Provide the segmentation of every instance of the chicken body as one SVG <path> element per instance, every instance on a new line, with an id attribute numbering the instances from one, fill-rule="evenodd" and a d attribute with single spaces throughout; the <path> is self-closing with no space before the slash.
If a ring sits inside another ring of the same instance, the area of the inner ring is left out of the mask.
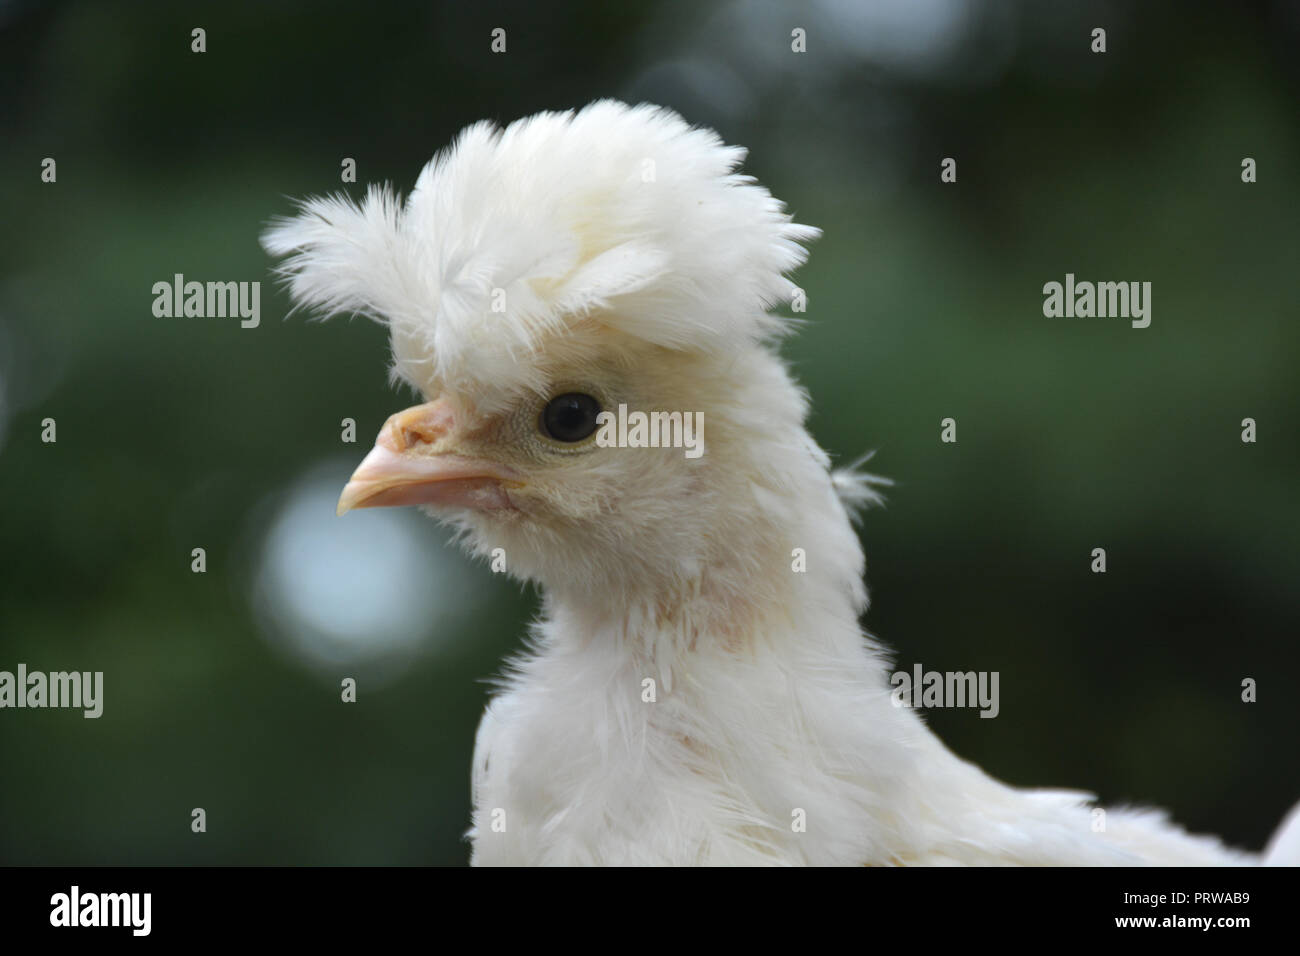
<path id="1" fill-rule="evenodd" d="M 695 492 L 716 506 L 699 525 L 698 578 L 646 574 L 630 587 L 551 587 L 533 644 L 483 718 L 475 744 L 473 858 L 476 864 L 799 864 L 872 865 L 983 864 L 1229 864 L 1249 861 L 1212 838 L 1192 838 L 1153 812 L 1109 811 L 1102 830 L 1085 794 L 1010 789 L 949 752 L 912 710 L 895 706 L 884 660 L 856 624 L 865 607 L 862 552 L 821 452 L 795 419 L 772 414 L 761 437 L 729 450 L 736 458 L 715 463 L 727 473 L 752 475 L 750 494 L 733 498 L 729 480 Z M 802 408 L 802 396 L 777 359 L 756 347 L 728 366 L 729 378 L 714 384 L 750 410 Z M 792 571 L 794 548 L 808 552 L 807 572 Z M 716 442 L 708 454 L 725 455 Z"/>
<path id="2" fill-rule="evenodd" d="M 360 205 L 342 197 L 311 200 L 263 237 L 300 305 L 369 315 L 390 327 L 395 375 L 424 395 L 423 403 L 392 417 L 343 494 L 339 508 L 415 504 L 457 529 L 465 546 L 480 556 L 504 555 L 510 572 L 541 587 L 544 605 L 527 652 L 512 663 L 479 728 L 473 771 L 473 861 L 478 864 L 1233 864 L 1253 860 L 1207 837 L 1191 837 L 1155 812 L 1117 810 L 1095 816 L 1087 794 L 1010 789 L 950 753 L 911 710 L 894 705 L 882 653 L 857 624 L 866 606 L 863 554 L 846 503 L 872 499 L 870 481 L 833 471 L 804 426 L 808 402 L 773 346 L 785 323 L 770 310 L 797 291 L 787 277 L 818 230 L 794 224 L 765 189 L 735 171 L 745 152 L 661 109 L 602 101 L 574 114 L 540 114 L 499 131 L 480 123 L 425 168 L 406 204 L 373 187 Z M 607 447 L 590 417 L 621 407 L 701 416 L 704 454 L 693 458 L 676 447 Z"/>

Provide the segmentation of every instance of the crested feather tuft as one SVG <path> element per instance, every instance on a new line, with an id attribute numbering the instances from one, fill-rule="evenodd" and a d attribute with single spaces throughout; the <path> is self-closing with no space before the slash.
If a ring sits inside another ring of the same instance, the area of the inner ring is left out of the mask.
<path id="1" fill-rule="evenodd" d="M 275 221 L 262 238 L 268 252 L 288 257 L 280 269 L 296 304 L 324 314 L 361 313 L 390 325 L 396 372 L 418 387 L 435 383 L 468 389 L 476 381 L 527 387 L 535 370 L 523 359 L 539 353 L 551 336 L 569 334 L 575 324 L 612 328 L 666 348 L 724 353 L 739 340 L 761 341 L 781 331 L 783 321 L 768 311 L 791 298 L 795 287 L 784 275 L 805 261 L 804 244 L 819 235 L 819 230 L 793 223 L 780 202 L 750 177 L 736 172 L 746 151 L 725 145 L 712 130 L 693 128 L 668 108 L 600 100 L 579 111 L 541 113 L 499 128 L 485 121 L 471 126 L 424 168 L 404 205 L 389 189 L 371 189 L 359 205 L 341 195 L 307 200 L 294 217 Z"/>

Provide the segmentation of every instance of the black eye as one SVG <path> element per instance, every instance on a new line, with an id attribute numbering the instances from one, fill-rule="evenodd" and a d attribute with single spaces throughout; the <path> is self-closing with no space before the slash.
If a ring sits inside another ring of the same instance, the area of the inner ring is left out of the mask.
<path id="1" fill-rule="evenodd" d="M 568 443 L 581 441 L 591 435 L 597 428 L 597 416 L 601 410 L 598 401 L 589 395 L 578 393 L 566 393 L 553 398 L 544 409 L 541 416 L 541 426 L 544 432 L 555 440 Z"/>

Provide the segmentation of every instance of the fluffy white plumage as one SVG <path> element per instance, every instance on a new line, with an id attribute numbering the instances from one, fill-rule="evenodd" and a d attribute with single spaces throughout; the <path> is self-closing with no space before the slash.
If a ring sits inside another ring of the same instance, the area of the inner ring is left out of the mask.
<path id="1" fill-rule="evenodd" d="M 385 428 L 383 461 L 485 462 L 483 483 L 429 501 L 479 555 L 503 547 L 511 573 L 541 584 L 545 603 L 527 654 L 512 663 L 478 730 L 474 771 L 473 861 L 480 864 L 1229 864 L 1254 860 L 1210 838 L 1190 836 L 1153 811 L 1113 810 L 1096 833 L 1087 794 L 1009 788 L 951 754 L 912 711 L 893 707 L 885 660 L 857 623 L 866 606 L 863 555 L 846 506 L 875 499 L 870 477 L 832 470 L 805 428 L 806 398 L 771 345 L 784 323 L 768 311 L 792 293 L 788 274 L 818 230 L 794 224 L 765 189 L 735 171 L 745 153 L 665 109 L 600 101 L 576 113 L 542 113 L 502 129 L 476 124 L 425 168 L 405 205 L 386 189 L 372 188 L 359 206 L 342 197 L 310 200 L 263 236 L 300 306 L 370 315 L 390 327 L 395 373 L 424 393 L 430 404 Z M 618 449 L 558 444 L 539 432 L 538 411 L 557 393 L 594 395 L 603 406 L 703 412 L 706 454 L 693 461 L 676 449 Z M 793 548 L 806 550 L 808 573 L 791 573 Z M 655 681 L 657 701 L 644 700 L 645 681 Z M 791 826 L 798 809 L 807 817 L 805 832 Z"/>
<path id="2" fill-rule="evenodd" d="M 388 188 L 372 187 L 359 207 L 343 196 L 308 200 L 298 218 L 268 232 L 265 245 L 274 255 L 297 253 L 288 266 L 293 297 L 326 311 L 362 313 L 390 324 L 399 375 L 419 384 L 434 375 L 447 387 L 535 385 L 538 369 L 525 359 L 543 341 L 598 311 L 610 327 L 627 329 L 639 339 L 673 348 L 726 352 L 736 344 L 774 332 L 780 325 L 766 310 L 791 296 L 792 284 L 782 276 L 806 258 L 801 244 L 820 231 L 792 223 L 768 192 L 732 170 L 744 159 L 744 149 L 724 146 L 714 132 L 691 128 L 669 111 L 601 100 L 576 115 L 544 113 L 499 129 L 484 121 L 465 129 L 452 147 L 425 166 L 404 209 Z M 494 312 L 494 301 L 510 304 L 505 312 Z"/>

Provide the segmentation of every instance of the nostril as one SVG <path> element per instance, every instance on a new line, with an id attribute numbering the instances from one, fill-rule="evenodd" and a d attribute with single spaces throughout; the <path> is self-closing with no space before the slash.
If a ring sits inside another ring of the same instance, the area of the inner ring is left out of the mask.
<path id="1" fill-rule="evenodd" d="M 419 406 L 391 416 L 381 431 L 378 442 L 398 454 L 420 444 L 433 444 L 451 431 L 453 420 L 450 409 L 431 403 L 429 405 Z"/>

